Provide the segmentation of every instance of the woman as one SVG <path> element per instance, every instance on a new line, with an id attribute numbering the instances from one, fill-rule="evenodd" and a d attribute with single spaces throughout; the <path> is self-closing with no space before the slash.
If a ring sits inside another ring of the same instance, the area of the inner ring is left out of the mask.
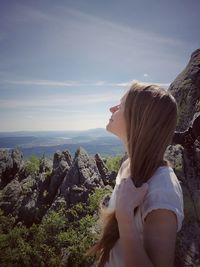
<path id="1" fill-rule="evenodd" d="M 95 266 L 116 267 L 172 267 L 174 263 L 175 244 L 176 240 L 176 234 L 181 228 L 184 216 L 183 207 L 183 196 L 180 184 L 169 162 L 164 157 L 165 150 L 172 140 L 177 121 L 177 105 L 173 96 L 165 90 L 155 85 L 138 83 L 133 83 L 122 98 L 120 104 L 110 108 L 112 115 L 110 120 L 106 127 L 108 131 L 118 136 L 123 142 L 127 152 L 128 158 L 121 166 L 116 179 L 116 184 L 111 196 L 109 207 L 100 207 L 100 218 L 102 222 L 102 234 L 100 239 L 87 253 L 87 255 L 96 255 L 97 260 Z"/>

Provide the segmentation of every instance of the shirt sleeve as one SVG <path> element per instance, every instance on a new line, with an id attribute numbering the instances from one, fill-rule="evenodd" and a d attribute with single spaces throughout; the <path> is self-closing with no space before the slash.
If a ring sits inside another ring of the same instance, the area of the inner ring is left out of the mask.
<path id="1" fill-rule="evenodd" d="M 118 186 L 116 183 L 115 186 L 111 194 L 108 207 L 110 208 L 108 209 L 115 210 L 115 205 L 116 207 L 115 203 L 116 205 L 116 191 Z"/>
<path id="2" fill-rule="evenodd" d="M 177 220 L 177 232 L 181 231 L 182 224 L 184 217 L 183 204 L 183 200 L 182 189 L 180 188 L 179 192 L 174 190 L 155 189 L 147 194 L 144 201 L 142 205 L 142 221 L 144 225 L 145 216 L 153 210 L 160 209 L 167 209 L 172 211 L 175 213 Z"/>

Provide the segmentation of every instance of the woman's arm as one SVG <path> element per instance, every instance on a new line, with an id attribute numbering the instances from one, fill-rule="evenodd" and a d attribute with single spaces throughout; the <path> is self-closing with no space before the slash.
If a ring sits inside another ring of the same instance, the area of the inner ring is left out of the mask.
<path id="1" fill-rule="evenodd" d="M 128 222 L 121 224 L 118 220 L 119 233 L 120 237 L 120 241 L 122 249 L 123 256 L 124 262 L 124 266 L 122 267 L 140 267 L 138 266 L 145 267 L 152 267 L 154 266 L 151 261 L 143 247 L 142 241 L 141 240 L 137 229 L 133 217 L 129 216 L 131 217 L 126 221 Z"/>
<path id="2" fill-rule="evenodd" d="M 148 189 L 148 184 L 144 183 L 141 187 L 136 188 L 131 178 L 123 178 L 116 192 L 116 208 L 115 213 L 118 224 L 121 244 L 124 257 L 124 267 L 172 267 L 173 265 L 176 238 L 177 224 L 176 214 L 172 210 L 165 208 L 154 209 L 146 215 L 144 219 L 143 236 L 144 241 L 141 240 L 135 223 L 135 219 L 133 210 L 141 204 L 144 199 Z"/>
<path id="3" fill-rule="evenodd" d="M 124 267 L 174 267 L 174 255 L 176 239 L 176 232 L 177 228 L 176 215 L 172 211 L 165 209 L 157 209 L 149 213 L 146 217 L 143 231 L 144 245 L 143 244 L 136 227 L 134 216 L 131 214 L 122 220 L 118 220 L 119 231 L 120 235 L 120 241 L 124 258 Z"/>

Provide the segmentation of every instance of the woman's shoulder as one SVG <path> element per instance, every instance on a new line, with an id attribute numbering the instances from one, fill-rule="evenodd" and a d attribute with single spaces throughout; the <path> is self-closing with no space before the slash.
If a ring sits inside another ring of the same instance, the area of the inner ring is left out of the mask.
<path id="1" fill-rule="evenodd" d="M 171 167 L 167 166 L 158 168 L 152 177 L 147 182 L 149 186 L 148 191 L 143 202 L 141 206 L 141 211 L 143 224 L 148 212 L 149 214 L 152 210 L 159 209 L 168 209 L 174 211 L 177 216 L 178 226 L 177 231 L 181 230 L 182 223 L 184 216 L 184 211 L 183 194 L 182 190 L 181 185 L 174 171 Z"/>
<path id="2" fill-rule="evenodd" d="M 149 192 L 156 190 L 166 190 L 164 191 L 171 190 L 175 190 L 180 193 L 182 193 L 181 184 L 181 183 L 178 179 L 172 167 L 170 166 L 159 166 L 153 175 L 147 182 L 149 186 Z"/>

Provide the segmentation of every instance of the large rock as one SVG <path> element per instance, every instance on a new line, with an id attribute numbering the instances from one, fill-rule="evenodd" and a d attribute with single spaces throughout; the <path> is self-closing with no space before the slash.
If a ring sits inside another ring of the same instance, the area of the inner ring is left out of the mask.
<path id="1" fill-rule="evenodd" d="M 101 154 L 97 153 L 94 158 L 96 162 L 97 167 L 103 181 L 104 185 L 109 185 L 113 187 L 113 189 L 115 184 L 115 180 L 117 173 L 115 171 L 109 172 L 107 167 L 100 155 Z"/>
<path id="2" fill-rule="evenodd" d="M 4 210 L 5 214 L 13 213 L 15 212 L 17 208 L 17 204 L 21 195 L 23 191 L 22 187 L 17 179 L 13 179 L 11 182 L 6 185 L 0 193 L 0 208 Z"/>
<path id="3" fill-rule="evenodd" d="M 191 59 L 189 64 L 188 65 L 188 75 L 189 77 L 195 85 L 199 88 L 200 86 L 200 49 L 198 49 L 192 53 Z"/>
<path id="4" fill-rule="evenodd" d="M 11 180 L 15 178 L 15 176 L 19 171 L 22 167 L 23 163 L 23 156 L 21 152 L 18 148 L 16 148 L 12 150 L 11 153 L 9 151 L 2 149 L 0 149 L 0 189 L 1 189 L 8 184 Z"/>
<path id="5" fill-rule="evenodd" d="M 188 126 L 192 125 L 192 122 L 200 112 L 200 49 L 198 49 L 192 53 L 191 58 L 188 64 L 184 70 L 178 75 L 174 82 L 172 82 L 168 90 L 170 91 L 175 98 L 177 102 L 179 110 L 178 121 L 177 126 L 177 130 L 182 131 L 186 130 Z"/>
<path id="6" fill-rule="evenodd" d="M 58 151 L 54 154 L 53 163 L 52 165 L 44 156 L 40 162 L 40 173 L 33 178 L 32 181 L 32 187 L 28 189 L 32 192 L 30 194 L 26 194 L 19 210 L 19 220 L 23 221 L 26 225 L 30 225 L 34 222 L 40 222 L 47 212 L 49 208 L 53 203 L 58 191 L 58 189 L 67 173 L 70 168 L 72 159 L 70 153 L 67 151 Z M 23 180 L 23 185 L 27 184 L 26 179 Z M 51 173 L 51 166 L 54 166 Z M 29 184 L 31 183 L 30 179 Z"/>
<path id="7" fill-rule="evenodd" d="M 50 172 L 52 171 L 52 164 L 51 160 L 49 160 L 43 155 L 44 156 L 40 159 L 39 172 L 39 173 Z"/>
<path id="8" fill-rule="evenodd" d="M 181 231 L 178 234 L 177 239 L 175 259 L 175 267 L 187 267 L 191 266 L 195 267 L 200 266 L 200 145 L 197 139 L 192 148 L 185 149 L 178 145 L 173 147 L 173 146 L 168 147 L 166 153 L 166 157 L 171 161 L 178 178 L 181 182 L 184 200 L 184 209 L 185 217 Z M 192 53 L 190 61 L 186 67 L 177 77 L 174 82 L 170 85 L 169 90 L 175 98 L 178 104 L 179 113 L 178 114 L 178 119 L 177 130 L 183 131 L 192 125 L 193 120 L 199 115 L 200 109 L 200 49 L 199 49 Z"/>
<path id="9" fill-rule="evenodd" d="M 186 267 L 193 266 L 195 267 L 200 266 L 200 210 L 200 154 L 200 150 L 197 148 L 193 150 L 182 149 L 182 165 L 177 165 L 175 171 L 179 180 L 180 180 L 183 192 L 184 202 L 184 211 L 185 217 L 183 223 L 182 229 L 178 234 L 177 239 L 175 259 L 175 267 Z"/>
<path id="10" fill-rule="evenodd" d="M 72 158 L 68 150 L 62 152 L 58 151 L 54 154 L 53 163 L 53 171 L 51 175 L 50 182 L 48 190 L 49 195 L 55 197 L 56 194 L 58 189 L 62 183 L 64 178 L 67 174 L 72 164 Z"/>
<path id="11" fill-rule="evenodd" d="M 78 202 L 86 202 L 87 199 L 90 193 L 94 192 L 95 188 L 104 186 L 103 182 L 95 161 L 92 157 L 88 156 L 87 152 L 82 148 L 80 147 L 76 152 L 71 167 L 63 181 L 63 182 L 60 188 L 60 195 L 64 197 L 69 206 Z"/>
<path id="12" fill-rule="evenodd" d="M 38 177 L 34 175 L 29 175 L 27 178 L 22 180 L 21 184 L 23 191 L 18 201 L 18 204 L 15 212 L 17 216 L 17 221 L 22 221 L 25 225 L 30 226 L 33 222 L 37 222 L 39 221 L 37 217 L 38 210 L 37 209 L 37 201 L 40 191 L 39 193 L 38 186 Z"/>
<path id="13" fill-rule="evenodd" d="M 37 205 L 38 197 L 40 192 L 38 189 L 38 185 L 39 177 L 34 174 L 30 175 L 26 178 L 21 181 L 20 181 L 16 178 L 6 185 L 1 192 L 0 197 L 0 207 L 4 212 L 6 214 L 12 214 L 16 219 L 16 221 L 21 221 L 28 226 L 29 225 L 30 225 L 34 222 L 38 222 L 37 212 L 38 214 Z"/>

